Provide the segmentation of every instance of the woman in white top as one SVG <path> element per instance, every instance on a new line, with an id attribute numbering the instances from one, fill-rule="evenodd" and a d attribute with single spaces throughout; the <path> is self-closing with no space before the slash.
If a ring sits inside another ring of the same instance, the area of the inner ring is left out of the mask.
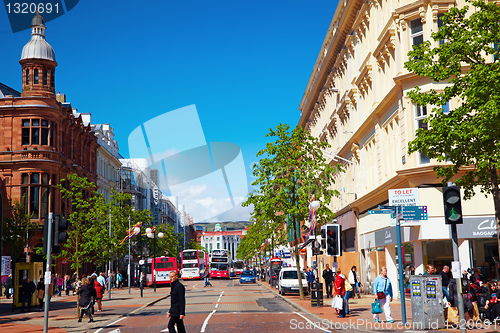
<path id="1" fill-rule="evenodd" d="M 352 267 L 349 273 L 348 280 L 350 284 L 354 287 L 354 290 L 357 295 L 358 298 L 360 298 L 359 287 L 360 286 L 358 272 L 357 274 L 356 267 L 357 266 L 352 266 Z"/>

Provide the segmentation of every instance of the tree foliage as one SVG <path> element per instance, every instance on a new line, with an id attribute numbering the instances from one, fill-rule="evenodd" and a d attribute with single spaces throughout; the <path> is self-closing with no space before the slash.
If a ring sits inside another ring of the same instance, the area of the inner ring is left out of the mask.
<path id="1" fill-rule="evenodd" d="M 29 239 L 34 236 L 39 227 L 39 222 L 33 223 L 30 221 L 34 213 L 27 213 L 25 196 L 23 196 L 20 202 L 16 200 L 13 201 L 9 196 L 8 201 L 11 215 L 4 217 L 3 222 L 2 245 L 9 249 L 13 261 L 16 262 L 20 257 L 26 247 L 26 235 Z"/>
<path id="2" fill-rule="evenodd" d="M 58 185 L 63 199 L 68 200 L 71 204 L 71 213 L 66 217 L 70 223 L 68 231 L 68 241 L 62 247 L 60 257 L 66 257 L 71 264 L 71 268 L 78 271 L 82 268 L 84 262 L 91 262 L 96 259 L 95 245 L 92 241 L 97 239 L 102 240 L 104 231 L 100 230 L 98 231 L 93 227 L 99 220 L 99 212 L 105 204 L 104 199 L 97 193 L 95 184 L 88 181 L 86 177 L 81 177 L 76 174 L 69 174 L 62 182 L 67 181 L 69 185 L 67 189 L 61 184 Z M 109 243 L 107 241 L 100 245 L 104 247 Z"/>
<path id="3" fill-rule="evenodd" d="M 342 170 L 340 165 L 333 166 L 328 163 L 321 150 L 330 147 L 328 143 L 320 141 L 302 128 L 298 126 L 291 130 L 287 124 L 280 124 L 265 136 L 275 141 L 268 142 L 265 149 L 260 150 L 256 156 L 261 158 L 258 163 L 253 166 L 253 175 L 257 178 L 251 185 L 259 187 L 249 195 L 243 206 L 253 205 L 252 219 L 256 222 L 242 241 L 243 247 L 239 253 L 244 258 L 249 258 L 258 252 L 264 240 L 274 234 L 277 244 L 285 244 L 289 241 L 294 241 L 300 233 L 297 229 L 301 222 L 308 219 L 310 198 L 313 196 L 322 203 L 317 212 L 317 221 L 320 225 L 332 220 L 334 214 L 328 206 L 333 196 L 340 194 L 332 188 L 334 174 Z M 298 256 L 297 240 L 295 243 L 295 257 L 300 272 Z M 288 240 L 289 230 L 292 239 Z M 300 288 L 302 298 L 302 288 Z"/>
<path id="4" fill-rule="evenodd" d="M 421 129 L 417 130 L 416 137 L 409 145 L 409 152 L 421 152 L 441 162 L 448 161 L 452 163 L 436 166 L 435 170 L 444 183 L 458 176 L 455 183 L 463 187 L 465 200 L 474 196 L 474 187 L 479 185 L 482 193 L 493 194 L 498 225 L 500 214 L 500 194 L 498 186 L 498 169 L 500 161 L 500 132 L 497 127 L 500 122 L 500 70 L 498 46 L 500 39 L 500 9 L 495 2 L 465 0 L 474 7 L 452 8 L 442 18 L 443 26 L 431 36 L 437 43 L 425 42 L 408 54 L 410 60 L 404 64 L 406 68 L 423 77 L 428 77 L 437 82 L 446 82 L 448 86 L 442 91 L 423 92 L 417 87 L 407 95 L 418 105 L 432 105 L 432 112 L 427 119 L 429 126 L 429 130 Z M 451 100 L 459 102 L 457 107 L 445 113 L 441 108 Z"/>

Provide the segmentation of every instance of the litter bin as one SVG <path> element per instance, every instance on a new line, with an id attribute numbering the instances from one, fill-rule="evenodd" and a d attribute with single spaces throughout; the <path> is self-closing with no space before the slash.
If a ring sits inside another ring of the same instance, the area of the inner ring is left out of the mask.
<path id="1" fill-rule="evenodd" d="M 444 309 L 442 289 L 442 283 L 441 276 L 437 275 L 419 276 L 421 275 L 414 275 L 410 277 L 410 283 L 411 303 L 413 328 L 422 329 L 439 329 L 444 328 Z"/>
<path id="2" fill-rule="evenodd" d="M 311 306 L 315 306 L 319 307 L 323 306 L 323 284 L 317 283 L 313 283 L 311 287 Z"/>

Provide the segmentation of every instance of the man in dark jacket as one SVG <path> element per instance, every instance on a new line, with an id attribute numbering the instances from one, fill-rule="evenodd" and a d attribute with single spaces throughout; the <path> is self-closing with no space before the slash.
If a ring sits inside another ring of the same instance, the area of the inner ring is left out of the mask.
<path id="1" fill-rule="evenodd" d="M 24 312 L 25 306 L 25 302 L 29 303 L 28 304 L 28 311 L 31 311 L 31 308 L 32 296 L 36 289 L 36 287 L 34 283 L 29 279 L 31 278 L 27 278 L 23 284 L 21 290 L 22 301 L 22 305 L 21 312 Z"/>
<path id="2" fill-rule="evenodd" d="M 333 276 L 333 271 L 330 269 L 329 264 L 326 264 L 326 268 L 323 271 L 322 276 L 324 280 L 326 292 L 326 296 L 327 298 L 332 297 L 332 285 L 334 277 Z"/>
<path id="3" fill-rule="evenodd" d="M 9 299 L 11 295 L 10 289 L 13 288 L 12 276 L 13 275 L 9 274 L 4 284 L 5 286 L 5 294 L 7 299 Z"/>
<path id="4" fill-rule="evenodd" d="M 172 270 L 169 275 L 171 283 L 171 307 L 167 313 L 167 318 L 170 318 L 168 325 L 169 333 L 175 333 L 175 324 L 177 327 L 177 333 L 186 333 L 184 325 L 183 320 L 185 316 L 185 287 L 179 282 L 178 277 L 178 273 Z"/>

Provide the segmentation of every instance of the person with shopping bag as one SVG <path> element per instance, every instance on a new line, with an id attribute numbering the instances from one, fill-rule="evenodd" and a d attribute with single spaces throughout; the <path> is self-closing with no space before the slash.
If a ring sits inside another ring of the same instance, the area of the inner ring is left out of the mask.
<path id="1" fill-rule="evenodd" d="M 341 269 L 337 267 L 336 271 L 335 286 L 335 292 L 336 296 L 334 300 L 335 304 L 335 309 L 336 307 L 339 311 L 339 315 L 338 316 L 339 318 L 343 318 L 346 316 L 345 309 L 346 308 L 344 303 L 345 289 L 345 276 L 341 273 Z"/>
<path id="2" fill-rule="evenodd" d="M 389 323 L 393 323 L 393 319 L 391 316 L 390 303 L 393 297 L 392 285 L 391 282 L 387 276 L 387 267 L 382 267 L 380 271 L 380 275 L 375 279 L 374 286 L 374 291 L 376 298 L 380 304 L 384 311 L 386 319 Z M 379 313 L 374 313 L 373 316 L 375 322 L 379 322 Z"/>

